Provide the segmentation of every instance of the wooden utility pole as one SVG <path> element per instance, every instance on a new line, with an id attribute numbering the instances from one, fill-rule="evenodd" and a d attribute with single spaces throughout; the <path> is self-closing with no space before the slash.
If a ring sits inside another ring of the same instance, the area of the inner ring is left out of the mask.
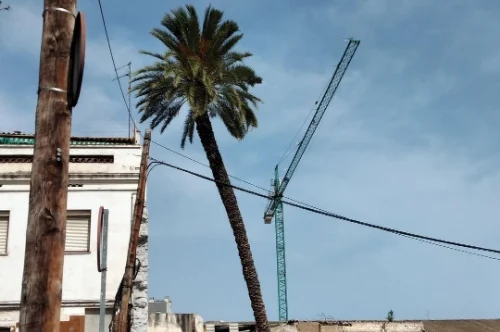
<path id="1" fill-rule="evenodd" d="M 151 132 L 148 128 L 144 136 L 143 148 L 140 168 L 139 181 L 134 209 L 134 214 L 131 229 L 128 252 L 126 266 L 123 281 L 122 295 L 120 305 L 120 309 L 118 314 L 116 327 L 115 331 L 120 332 L 128 332 L 129 326 L 128 322 L 129 304 L 131 295 L 136 257 L 140 227 L 142 222 L 145 199 L 146 181 L 151 136 Z"/>
<path id="2" fill-rule="evenodd" d="M 76 0 L 44 0 L 43 29 L 40 63 L 38 101 L 36 112 L 36 127 L 30 187 L 29 210 L 26 237 L 24 269 L 23 273 L 20 312 L 20 332 L 59 332 L 65 240 L 69 153 L 71 122 L 71 108 L 67 102 L 68 71 L 73 30 L 75 22 L 73 14 L 76 9 Z"/>

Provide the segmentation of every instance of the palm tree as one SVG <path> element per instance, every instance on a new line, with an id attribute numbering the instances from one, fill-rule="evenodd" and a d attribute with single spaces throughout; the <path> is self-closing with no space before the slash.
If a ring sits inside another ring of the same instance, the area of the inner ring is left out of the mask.
<path id="1" fill-rule="evenodd" d="M 161 134 L 186 105 L 186 114 L 183 134 L 181 140 L 181 148 L 184 148 L 187 139 L 192 143 L 195 128 L 199 136 L 211 169 L 234 235 L 258 331 L 263 332 L 269 331 L 266 312 L 259 281 L 245 227 L 233 188 L 227 185 L 230 181 L 212 127 L 211 119 L 219 117 L 231 135 L 240 141 L 252 127 L 257 127 L 257 119 L 253 110 L 261 100 L 249 92 L 249 88 L 262 83 L 262 78 L 256 75 L 253 69 L 243 64 L 243 60 L 251 56 L 248 52 L 242 53 L 235 51 L 234 47 L 243 37 L 236 22 L 229 20 L 222 20 L 224 12 L 210 7 L 206 9 L 202 27 L 200 26 L 196 10 L 191 4 L 166 13 L 161 23 L 162 29 L 154 28 L 151 34 L 165 45 L 166 49 L 165 53 L 140 52 L 155 58 L 154 63 L 139 70 L 134 79 L 136 95 L 139 99 L 137 106 L 143 122 L 149 120 L 153 129 L 159 126 Z"/>

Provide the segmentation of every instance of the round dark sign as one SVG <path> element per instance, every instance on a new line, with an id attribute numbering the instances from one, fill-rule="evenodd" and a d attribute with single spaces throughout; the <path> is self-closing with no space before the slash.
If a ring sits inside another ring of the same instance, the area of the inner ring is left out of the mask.
<path id="1" fill-rule="evenodd" d="M 77 105 L 80 94 L 84 69 L 86 38 L 86 30 L 85 15 L 79 11 L 75 21 L 70 57 L 70 64 L 68 74 L 68 102 L 71 107 L 75 107 Z"/>

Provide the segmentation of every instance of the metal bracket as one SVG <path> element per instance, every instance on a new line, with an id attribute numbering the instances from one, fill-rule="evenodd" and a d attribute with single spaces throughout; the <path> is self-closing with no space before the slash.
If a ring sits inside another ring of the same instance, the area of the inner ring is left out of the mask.
<path id="1" fill-rule="evenodd" d="M 56 160 L 59 162 L 61 162 L 62 153 L 62 149 L 61 148 L 57 148 L 56 151 Z"/>
<path id="2" fill-rule="evenodd" d="M 58 7 L 46 7 L 43 12 L 42 15 L 43 18 L 45 14 L 48 11 L 57 11 L 72 15 L 75 19 L 76 18 L 76 14 L 64 8 Z"/>
<path id="3" fill-rule="evenodd" d="M 39 87 L 37 93 L 38 94 L 42 91 L 50 91 L 63 93 L 67 93 L 67 91 L 59 88 L 53 87 Z"/>

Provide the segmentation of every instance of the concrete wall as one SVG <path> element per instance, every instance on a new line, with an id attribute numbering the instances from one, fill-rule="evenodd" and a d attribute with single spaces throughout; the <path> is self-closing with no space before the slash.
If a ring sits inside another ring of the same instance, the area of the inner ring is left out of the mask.
<path id="1" fill-rule="evenodd" d="M 89 308 L 85 310 L 85 332 L 99 332 L 100 310 L 96 308 L 95 308 Z M 111 321 L 111 317 L 112 309 L 110 308 L 106 310 L 105 323 L 105 331 L 109 331 L 109 325 Z"/>
<path id="2" fill-rule="evenodd" d="M 363 322 L 347 322 L 339 324 L 329 324 L 313 322 L 299 322 L 296 326 L 298 332 L 316 332 L 314 331 L 323 332 L 422 332 L 423 327 L 423 323 L 419 322 L 393 322 L 391 323 L 383 321 L 367 321 Z"/>
<path id="3" fill-rule="evenodd" d="M 147 332 L 204 332 L 204 325 L 201 316 L 194 314 L 179 314 L 157 313 L 151 313 L 149 316 L 148 327 Z"/>
<path id="4" fill-rule="evenodd" d="M 101 205 L 109 210 L 108 264 L 106 300 L 113 300 L 124 271 L 130 231 L 130 226 L 137 187 L 141 153 L 141 145 L 118 146 L 103 145 L 105 146 L 72 146 L 70 154 L 91 155 L 114 155 L 114 164 L 70 164 L 70 183 L 81 183 L 84 187 L 70 187 L 68 195 L 68 209 L 88 209 L 92 211 L 91 222 L 90 253 L 69 254 L 65 255 L 63 286 L 63 303 L 77 303 L 83 301 L 100 301 L 100 274 L 96 269 L 97 219 L 98 210 Z M 10 210 L 8 254 L 0 257 L 0 281 L 2 285 L 0 292 L 0 308 L 19 304 L 24 260 L 25 241 L 28 212 L 29 187 L 31 164 L 0 164 L 0 210 Z M 32 155 L 32 146 L 4 145 L 0 147 L 0 155 Z"/>
<path id="5" fill-rule="evenodd" d="M 0 327 L 9 327 L 16 326 L 16 324 L 19 320 L 19 311 L 10 310 L 8 311 L 0 312 Z"/>
<path id="6" fill-rule="evenodd" d="M 148 307 L 148 311 L 150 314 L 153 313 L 168 313 L 172 314 L 173 312 L 172 307 L 172 303 L 169 297 L 167 296 L 162 300 L 155 300 L 154 298 L 150 298 L 149 300 Z"/>
<path id="7" fill-rule="evenodd" d="M 15 327 L 19 320 L 19 310 L 2 310 L 0 313 L 0 327 Z M 71 316 L 85 316 L 85 309 L 80 307 L 63 307 L 61 310 L 61 322 L 66 322 L 70 320 Z M 94 332 L 99 330 L 88 330 Z"/>
<path id="8" fill-rule="evenodd" d="M 271 332 L 422 332 L 424 327 L 423 322 L 398 322 L 372 321 L 336 322 L 320 322 L 304 321 L 290 324 L 270 323 Z M 210 332 L 215 330 L 215 325 L 220 326 L 227 326 L 229 332 L 238 332 L 238 323 L 205 323 L 205 331 Z"/>

